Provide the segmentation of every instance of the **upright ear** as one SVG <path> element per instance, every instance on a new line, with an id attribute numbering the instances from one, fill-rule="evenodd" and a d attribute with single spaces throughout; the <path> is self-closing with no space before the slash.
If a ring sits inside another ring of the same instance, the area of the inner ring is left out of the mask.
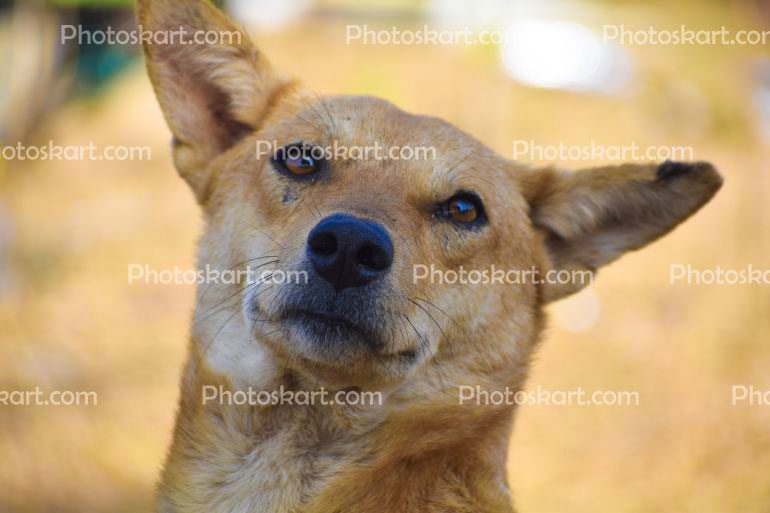
<path id="1" fill-rule="evenodd" d="M 143 33 L 150 37 L 142 37 L 148 72 L 166 120 L 174 136 L 174 162 L 180 174 L 191 186 L 199 201 L 205 198 L 209 178 L 207 170 L 211 159 L 238 142 L 244 135 L 256 129 L 271 107 L 293 85 L 290 81 L 274 73 L 265 59 L 255 48 L 244 31 L 235 26 L 225 15 L 205 0 L 137 0 L 137 15 Z"/>
<path id="2" fill-rule="evenodd" d="M 571 173 L 552 169 L 527 171 L 522 178 L 522 189 L 530 204 L 533 225 L 541 232 L 550 262 L 550 270 L 578 271 L 575 276 L 585 276 L 587 271 L 593 274 L 598 268 L 611 262 L 626 252 L 640 248 L 664 235 L 690 216 L 711 199 L 721 186 L 723 180 L 713 166 L 707 163 L 681 163 L 668 161 L 660 165 L 625 164 L 620 166 L 596 168 Z M 571 279 L 568 283 L 558 285 L 554 283 L 544 285 L 544 300 L 549 301 L 558 299 L 582 289 L 591 279 Z"/>

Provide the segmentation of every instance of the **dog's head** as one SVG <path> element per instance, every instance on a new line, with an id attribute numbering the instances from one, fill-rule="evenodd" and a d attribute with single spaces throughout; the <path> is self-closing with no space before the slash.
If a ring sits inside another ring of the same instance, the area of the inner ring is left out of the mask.
<path id="1" fill-rule="evenodd" d="M 318 97 L 274 70 L 243 33 L 204 0 L 139 0 L 139 17 L 145 31 L 230 34 L 232 41 L 207 44 L 146 44 L 145 51 L 151 78 L 173 137 L 174 162 L 205 212 L 207 227 L 201 243 L 200 265 L 220 270 L 253 270 L 250 280 L 201 286 L 193 334 L 200 357 L 233 380 L 263 373 L 289 372 L 335 386 L 366 386 L 410 380 L 433 383 L 504 383 L 520 379 L 539 331 L 542 305 L 581 289 L 598 268 L 662 236 L 708 201 L 720 187 L 721 178 L 709 164 L 624 165 L 573 172 L 524 168 L 498 155 L 473 138 L 439 119 L 405 113 L 387 102 L 369 97 Z"/>

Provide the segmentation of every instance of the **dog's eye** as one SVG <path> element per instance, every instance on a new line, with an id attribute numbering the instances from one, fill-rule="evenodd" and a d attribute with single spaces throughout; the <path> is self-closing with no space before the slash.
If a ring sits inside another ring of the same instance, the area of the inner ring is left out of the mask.
<path id="1" fill-rule="evenodd" d="M 462 192 L 457 194 L 439 206 L 439 214 L 457 223 L 471 225 L 480 224 L 484 222 L 486 218 L 483 205 L 479 197 L 473 193 L 467 192 Z"/>
<path id="2" fill-rule="evenodd" d="M 289 174 L 299 177 L 304 177 L 312 174 L 318 171 L 321 165 L 321 160 L 314 155 L 314 147 L 300 143 L 281 147 L 275 154 L 272 160 L 275 166 L 279 169 Z"/>
<path id="3" fill-rule="evenodd" d="M 478 217 L 478 213 L 474 204 L 467 200 L 458 198 L 453 200 L 448 204 L 447 211 L 449 216 L 453 219 L 459 222 L 468 223 L 474 222 Z"/>

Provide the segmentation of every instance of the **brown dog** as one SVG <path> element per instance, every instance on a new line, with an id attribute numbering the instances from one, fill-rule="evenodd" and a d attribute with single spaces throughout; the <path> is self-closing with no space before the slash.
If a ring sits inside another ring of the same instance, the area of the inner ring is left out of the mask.
<path id="1" fill-rule="evenodd" d="M 458 389 L 469 385 L 487 390 L 520 390 L 543 323 L 543 305 L 581 289 L 589 280 L 535 280 L 477 285 L 433 279 L 416 279 L 415 270 L 431 266 L 434 271 L 535 269 L 540 278 L 555 270 L 584 275 L 662 236 L 705 204 L 720 187 L 721 178 L 710 164 L 623 165 L 568 173 L 549 169 L 531 170 L 502 158 L 465 133 L 438 119 L 405 113 L 385 101 L 366 97 L 314 97 L 298 84 L 273 71 L 265 59 L 225 16 L 202 0 L 139 0 L 138 16 L 145 31 L 228 32 L 237 35 L 231 44 L 145 44 L 148 71 L 174 138 L 174 162 L 205 212 L 206 228 L 200 244 L 199 265 L 222 270 L 269 267 L 273 273 L 304 275 L 307 281 L 276 283 L 263 276 L 247 285 L 215 283 L 199 290 L 174 439 L 159 489 L 160 512 L 411 513 L 512 512 L 505 465 L 514 407 L 458 403 Z M 433 158 L 405 160 L 322 158 L 312 150 L 334 144 L 359 147 L 433 147 Z M 329 394 L 377 392 L 379 401 L 299 404 L 290 400 L 238 403 L 232 393 L 301 392 L 325 389 Z M 260 143 L 274 141 L 270 154 L 259 154 Z"/>

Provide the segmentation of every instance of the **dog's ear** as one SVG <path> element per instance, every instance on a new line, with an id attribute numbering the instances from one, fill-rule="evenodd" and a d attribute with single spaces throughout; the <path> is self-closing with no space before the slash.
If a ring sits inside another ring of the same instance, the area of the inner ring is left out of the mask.
<path id="1" fill-rule="evenodd" d="M 565 274 L 559 274 L 559 279 L 544 279 L 543 294 L 545 301 L 555 300 L 578 291 L 588 284 L 596 270 L 621 256 L 625 252 L 638 249 L 664 235 L 695 212 L 713 197 L 722 184 L 722 179 L 713 166 L 707 163 L 666 162 L 660 165 L 645 165 L 629 164 L 570 172 L 547 169 L 525 171 L 521 178 L 522 190 L 530 205 L 532 223 L 542 235 L 550 263 L 550 271 L 576 271 L 567 279 Z"/>
<path id="2" fill-rule="evenodd" d="M 205 0 L 137 0 L 137 15 L 143 34 L 143 45 L 149 75 L 168 125 L 173 133 L 174 161 L 179 172 L 191 186 L 200 202 L 204 198 L 209 180 L 207 168 L 212 159 L 233 145 L 246 134 L 256 129 L 266 114 L 282 95 L 290 91 L 293 83 L 273 72 L 267 61 L 255 48 L 245 32 L 237 27 L 221 12 Z"/>

